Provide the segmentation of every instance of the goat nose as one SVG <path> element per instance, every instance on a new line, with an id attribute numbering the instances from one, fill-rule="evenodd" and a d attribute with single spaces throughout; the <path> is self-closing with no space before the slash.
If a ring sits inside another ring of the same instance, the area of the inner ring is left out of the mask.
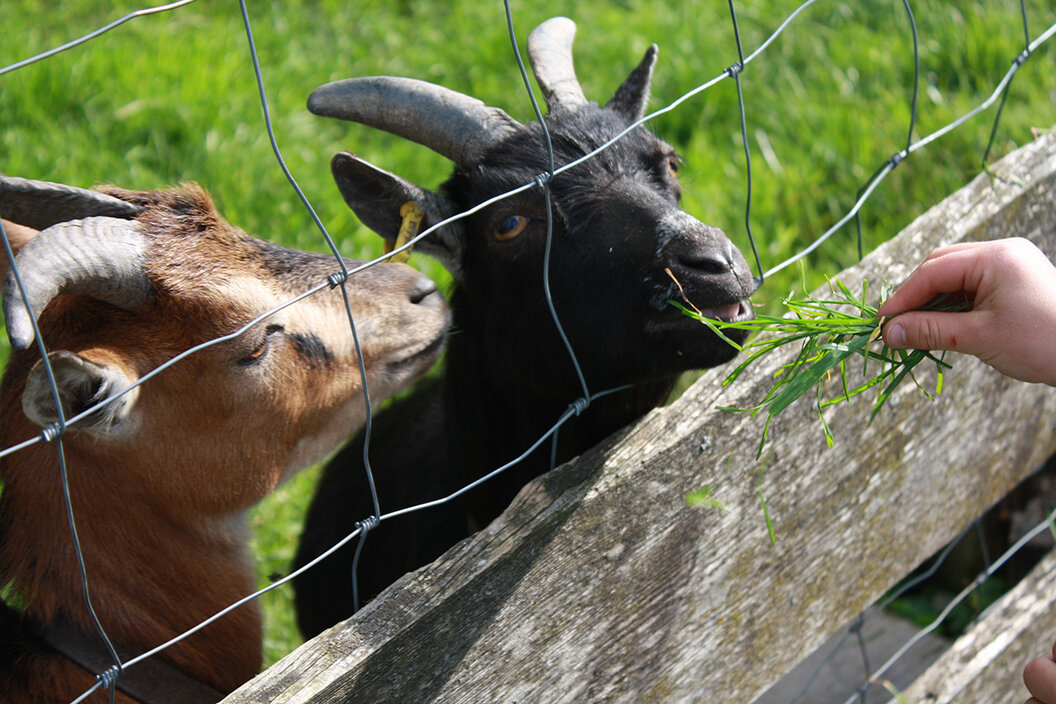
<path id="1" fill-rule="evenodd" d="M 678 260 L 682 265 L 705 274 L 719 275 L 728 273 L 734 269 L 735 259 L 731 243 L 721 243 L 707 246 L 689 246 L 681 248 L 677 255 Z"/>
<path id="2" fill-rule="evenodd" d="M 438 304 L 442 298 L 439 294 L 436 284 L 430 279 L 423 275 L 417 278 L 413 287 L 409 290 L 408 297 L 410 302 L 415 305 L 426 304 Z"/>

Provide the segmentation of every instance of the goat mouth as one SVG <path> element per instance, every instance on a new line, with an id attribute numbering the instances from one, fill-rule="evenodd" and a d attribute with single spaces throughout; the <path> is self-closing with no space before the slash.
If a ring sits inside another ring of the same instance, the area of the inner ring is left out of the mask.
<path id="1" fill-rule="evenodd" d="M 446 342 L 446 328 L 436 338 L 426 345 L 395 361 L 391 365 L 392 368 L 403 369 L 410 367 L 417 367 L 423 364 L 430 364 L 438 358 L 443 349 Z"/>
<path id="2" fill-rule="evenodd" d="M 707 331 L 706 326 L 670 305 L 670 312 L 663 313 L 648 326 L 654 334 L 669 335 L 673 334 L 679 336 L 692 335 L 698 332 L 702 334 Z M 697 309 L 703 317 L 717 321 L 729 323 L 753 319 L 754 311 L 748 299 L 731 303 L 723 304 Z"/>
<path id="3" fill-rule="evenodd" d="M 751 319 L 754 315 L 753 309 L 748 301 L 739 301 L 739 302 L 718 306 L 699 309 L 700 314 L 704 317 L 722 322 L 729 323 L 738 322 Z"/>

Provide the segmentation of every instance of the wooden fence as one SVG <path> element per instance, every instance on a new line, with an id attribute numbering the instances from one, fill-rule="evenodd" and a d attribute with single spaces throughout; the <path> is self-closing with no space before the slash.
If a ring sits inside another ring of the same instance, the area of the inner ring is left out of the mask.
<path id="1" fill-rule="evenodd" d="M 750 702 L 838 629 L 961 531 L 1056 451 L 1056 389 L 1011 381 L 970 357 L 953 355 L 941 396 L 933 403 L 911 388 L 898 393 L 870 425 L 870 397 L 826 412 L 836 443 L 829 449 L 809 400 L 789 408 L 773 422 L 763 457 L 754 459 L 763 420 L 716 410 L 715 405 L 752 406 L 764 394 L 779 357 L 721 389 L 728 367 L 709 371 L 675 403 L 655 411 L 598 447 L 530 484 L 496 522 L 427 567 L 406 576 L 351 619 L 306 644 L 225 700 L 229 702 L 521 702 Z M 874 291 L 882 280 L 898 284 L 936 245 L 1023 235 L 1056 258 L 1056 137 L 1049 134 L 1012 154 L 934 208 L 838 278 L 854 290 L 866 278 Z M 1021 702 L 1027 698 L 1019 678 L 1024 662 L 1051 647 L 1056 631 L 1056 567 L 1048 559 L 906 693 L 910 702 Z M 707 485 L 724 508 L 688 506 L 685 495 Z M 770 540 L 760 496 L 764 497 L 777 541 Z"/>

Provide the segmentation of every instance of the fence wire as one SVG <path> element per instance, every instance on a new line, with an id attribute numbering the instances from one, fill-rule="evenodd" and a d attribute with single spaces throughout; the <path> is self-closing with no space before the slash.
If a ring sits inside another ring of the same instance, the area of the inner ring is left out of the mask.
<path id="1" fill-rule="evenodd" d="M 239 0 L 249 55 L 253 65 L 264 124 L 277 163 L 335 257 L 335 272 L 312 288 L 262 314 L 235 331 L 188 349 L 145 375 L 122 392 L 70 418 L 64 418 L 45 343 L 36 326 L 36 316 L 30 311 L 38 346 L 59 414 L 59 420 L 34 437 L 0 451 L 0 459 L 41 442 L 56 443 L 70 537 L 77 556 L 85 605 L 94 616 L 90 587 L 77 533 L 77 524 L 70 496 L 62 443 L 64 435 L 83 419 L 117 400 L 173 365 L 212 346 L 232 340 L 282 310 L 324 290 L 340 287 L 344 295 L 345 309 L 364 381 L 366 374 L 358 336 L 345 285 L 356 274 L 410 248 L 441 227 L 474 214 L 500 201 L 531 189 L 542 189 L 547 205 L 547 244 L 541 280 L 554 322 L 576 370 L 582 393 L 540 438 L 516 458 L 448 496 L 383 513 L 373 482 L 369 456 L 371 404 L 365 382 L 363 399 L 367 412 L 366 440 L 363 459 L 372 494 L 374 514 L 361 520 L 354 531 L 309 563 L 264 588 L 243 597 L 186 632 L 122 663 L 97 617 L 96 628 L 111 655 L 114 666 L 97 675 L 97 683 L 73 702 L 78 703 L 103 687 L 114 697 L 121 672 L 153 657 L 242 606 L 289 582 L 356 538 L 361 542 L 379 522 L 449 502 L 519 463 L 547 441 L 555 442 L 561 427 L 597 399 L 626 387 L 593 392 L 588 387 L 574 350 L 563 330 L 549 291 L 549 270 L 553 225 L 549 183 L 557 175 L 597 156 L 639 127 L 682 106 L 687 101 L 729 78 L 735 82 L 739 113 L 739 125 L 745 156 L 745 226 L 757 270 L 757 283 L 806 258 L 854 218 L 856 222 L 859 258 L 862 254 L 860 211 L 882 181 L 904 160 L 999 103 L 982 161 L 986 165 L 1014 75 L 1033 53 L 1056 33 L 1055 24 L 1031 40 L 1025 1 L 1019 2 L 1023 23 L 1024 49 L 1011 60 L 1010 67 L 985 100 L 953 121 L 914 142 L 920 77 L 919 37 L 910 0 L 902 0 L 913 45 L 914 74 L 906 146 L 880 165 L 861 187 L 851 208 L 833 225 L 795 255 L 765 270 L 751 228 L 752 168 L 748 139 L 748 111 L 740 77 L 815 0 L 807 0 L 794 9 L 754 51 L 744 56 L 734 0 L 728 2 L 736 45 L 737 61 L 711 79 L 691 89 L 667 105 L 641 118 L 592 152 L 568 164 L 555 165 L 552 145 L 520 54 L 509 1 L 503 2 L 514 56 L 535 115 L 544 126 L 544 145 L 550 167 L 532 181 L 428 228 L 394 251 L 349 270 L 338 252 L 338 247 L 285 163 L 272 125 L 263 76 L 245 0 Z M 939 626 L 951 610 L 1034 537 L 1051 527 L 1052 515 L 1023 537 L 950 602 L 936 619 L 874 671 L 870 669 L 861 635 L 864 614 L 843 637 L 857 636 L 868 676 L 847 703 L 864 702 L 867 689 L 884 675 L 897 660 L 919 640 Z M 180 1 L 142 8 L 53 49 L 0 68 L 0 77 L 77 47 L 138 18 L 184 9 L 196 0 Z M 925 573 L 908 582 L 878 606 L 882 608 L 921 581 L 931 576 L 945 560 L 944 552 Z M 8 237 L 0 223 L 0 235 L 22 298 L 29 305 Z M 809 686 L 789 699 L 789 704 L 800 701 Z"/>

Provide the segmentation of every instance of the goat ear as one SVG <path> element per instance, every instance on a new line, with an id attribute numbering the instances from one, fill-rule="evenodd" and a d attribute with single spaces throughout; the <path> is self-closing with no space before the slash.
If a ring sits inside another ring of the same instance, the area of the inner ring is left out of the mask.
<path id="1" fill-rule="evenodd" d="M 610 108 L 632 122 L 639 120 L 645 113 L 650 94 L 650 84 L 658 53 L 658 48 L 656 44 L 652 44 L 648 49 L 642 60 L 618 89 L 606 107 Z"/>
<path id="2" fill-rule="evenodd" d="M 457 213 L 453 203 L 439 195 L 418 186 L 396 175 L 381 169 L 348 152 L 340 152 L 332 158 L 331 169 L 339 189 L 348 205 L 365 225 L 390 242 L 394 242 L 401 226 L 400 207 L 408 201 L 414 201 L 426 213 L 420 229 L 424 229 Z M 456 279 L 461 278 L 463 254 L 463 227 L 459 222 L 439 229 L 419 242 L 416 248 L 441 262 Z"/>
<path id="3" fill-rule="evenodd" d="M 110 363 L 100 363 L 68 351 L 54 351 L 48 355 L 64 417 L 69 419 L 117 394 L 133 381 L 120 366 Z M 43 427 L 58 421 L 53 390 L 43 363 L 39 360 L 30 371 L 22 398 L 23 410 L 28 418 Z M 132 411 L 138 395 L 136 388 L 77 422 L 72 429 L 98 436 L 112 436 L 127 429 Z"/>

